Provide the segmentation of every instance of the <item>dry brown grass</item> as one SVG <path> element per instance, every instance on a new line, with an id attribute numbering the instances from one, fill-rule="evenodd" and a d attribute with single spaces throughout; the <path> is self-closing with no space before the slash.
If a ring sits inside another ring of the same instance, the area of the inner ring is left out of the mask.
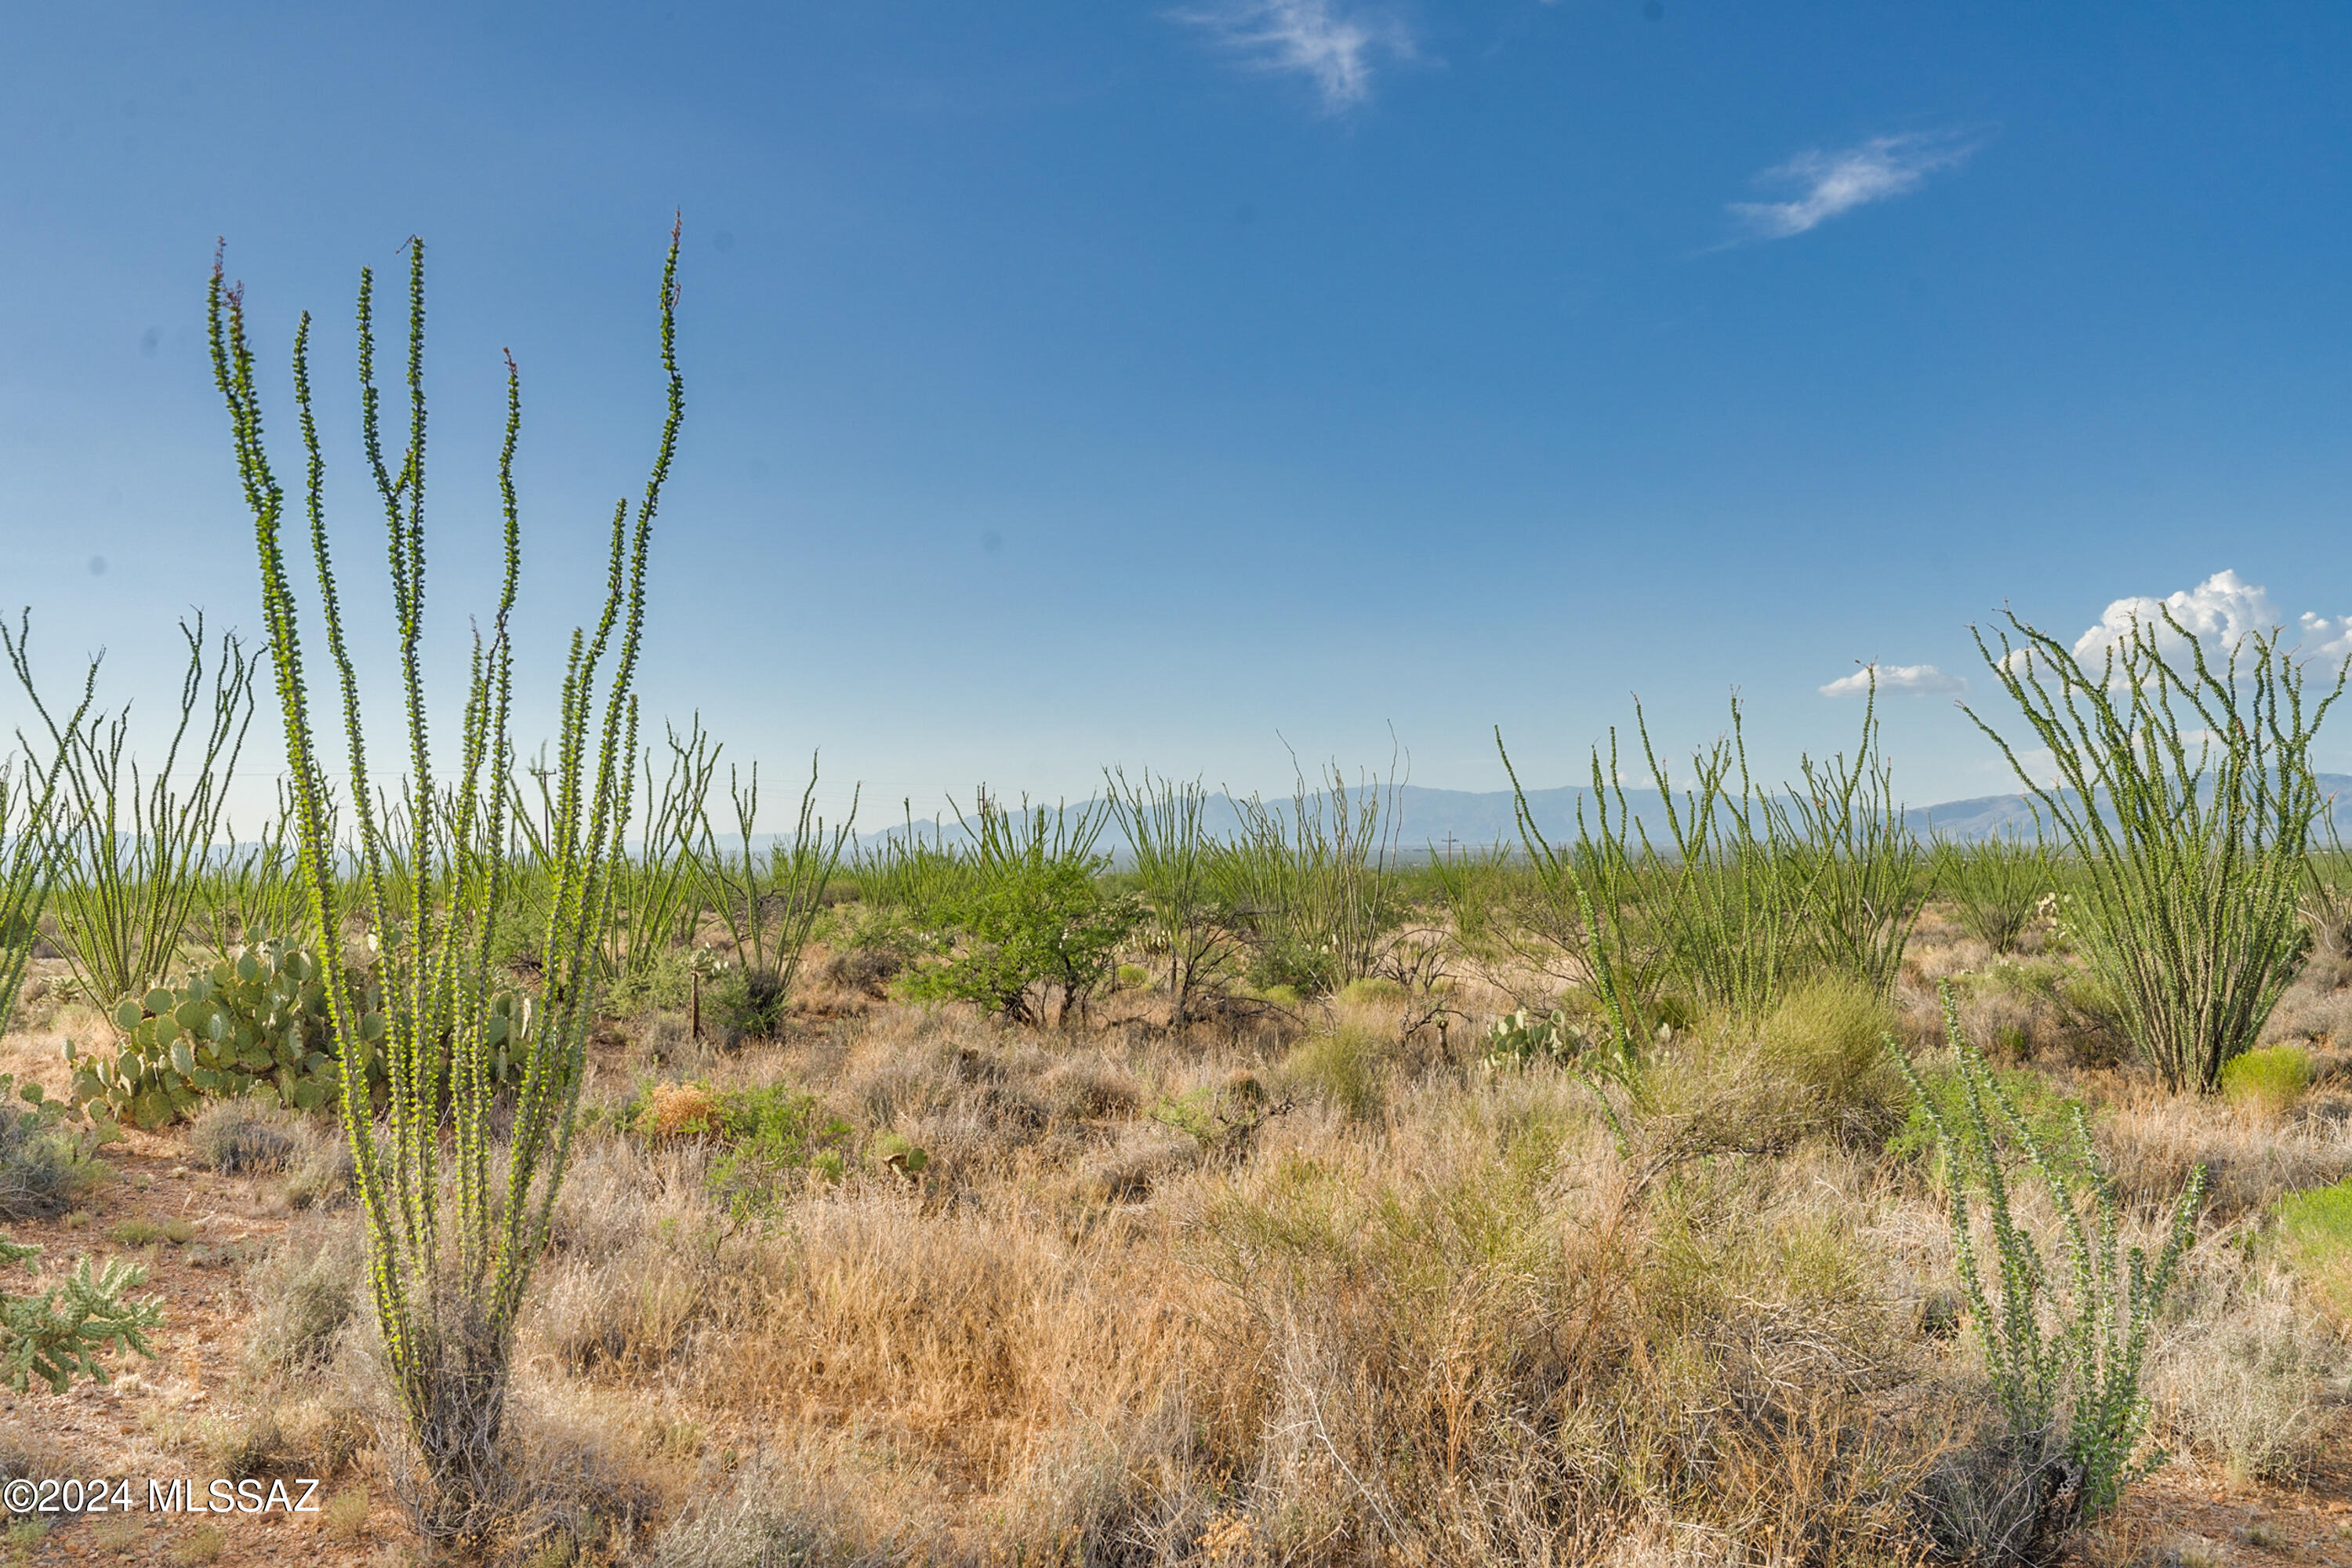
<path id="1" fill-rule="evenodd" d="M 2154 1209 L 2170 1202 L 2197 1164 L 2208 1172 L 2208 1215 L 2217 1222 L 2259 1214 L 2287 1192 L 2330 1184 L 2352 1173 L 2352 1125 L 2326 1114 L 2326 1107 L 2315 1103 L 2286 1121 L 2252 1113 L 2211 1098 L 2164 1096 L 2145 1084 L 2123 1085 L 2099 1129 L 2099 1142 L 2110 1159 L 2121 1192 L 2135 1205 Z"/>
<path id="2" fill-rule="evenodd" d="M 1623 1142 L 1588 1086 L 1549 1067 L 1489 1074 L 1476 1067 L 1476 1031 L 1539 983 L 1533 971 L 1459 983 L 1449 1049 L 1380 987 L 1281 1015 L 1249 1009 L 1175 1037 L 1138 994 L 1078 1034 L 1013 1030 L 953 1009 L 804 1016 L 784 1040 L 727 1053 L 658 1028 L 605 1052 L 589 1094 L 610 1110 L 657 1072 L 640 1125 L 604 1114 L 581 1136 L 519 1348 L 507 1545 L 569 1560 L 725 1568 L 771 1563 L 1192 1565 L 1907 1562 L 1994 1538 L 2016 1465 L 1987 1435 L 1983 1369 L 1957 1310 L 1950 1232 L 1930 1173 L 1882 1153 L 1906 1105 L 1877 1040 L 1937 1036 L 1932 976 L 1984 968 L 1987 956 L 1928 921 L 1915 973 L 1891 1008 L 1821 986 L 1757 1030 L 1687 1030 L 1660 1053 L 1643 1108 L 1617 1093 Z M 2193 1163 L 2213 1169 L 2209 1232 L 2152 1351 L 2151 1386 L 2169 1441 L 2250 1478 L 2296 1477 L 2338 1407 L 2346 1352 L 2238 1243 L 2278 1194 L 2352 1171 L 2352 1143 L 2326 1079 L 2284 1121 L 2152 1094 L 2130 1072 L 2074 1070 L 2057 1013 L 2027 992 L 1983 985 L 1967 1026 L 2024 1038 L 2021 1058 L 2094 1101 L 2141 1242 Z M 237 1463 L 333 1462 L 396 1494 L 400 1467 L 364 1312 L 335 1327 L 355 1236 L 348 1208 L 312 1216 L 253 1278 L 255 1378 L 274 1381 L 261 1427 L 217 1435 Z M 861 1150 L 893 1133 L 930 1154 L 919 1181 L 853 1158 L 843 1173 L 785 1170 L 747 1202 L 712 1125 L 718 1094 L 782 1082 L 815 1095 Z M 1182 1106 L 1275 1111 L 1228 1142 L 1188 1132 Z M 866 1007 L 847 983 L 824 1005 Z"/>

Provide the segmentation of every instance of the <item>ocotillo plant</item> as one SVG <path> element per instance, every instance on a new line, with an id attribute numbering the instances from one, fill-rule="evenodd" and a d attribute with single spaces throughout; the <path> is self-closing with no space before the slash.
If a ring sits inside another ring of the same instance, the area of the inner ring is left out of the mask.
<path id="1" fill-rule="evenodd" d="M 2298 916 L 2314 830 L 2326 806 L 2309 756 L 2319 724 L 2344 689 L 2347 667 L 2306 711 L 2304 671 L 2273 637 L 2251 634 L 2218 667 L 2166 608 L 2158 624 L 2137 620 L 2092 668 L 2070 647 L 2010 615 L 1996 652 L 1978 632 L 1979 649 L 2048 754 L 2056 780 L 2036 775 L 1984 718 L 1969 710 L 2075 853 L 2075 924 L 2093 966 L 2115 989 L 2126 1035 L 2170 1089 L 2213 1089 L 2227 1060 L 2251 1047 L 2302 957 L 2307 936 Z M 2168 655 L 2159 640 L 2168 631 L 2184 651 Z"/>
<path id="2" fill-rule="evenodd" d="M 208 300 L 210 342 L 245 496 L 255 518 L 265 621 L 284 727 L 308 936 L 320 952 L 342 1063 L 341 1106 L 369 1235 L 372 1296 L 410 1443 L 427 1486 L 407 1492 L 418 1525 L 431 1535 L 478 1538 L 496 1522 L 509 1472 L 503 1430 L 515 1321 L 546 1235 L 570 1149 L 602 938 L 631 805 L 637 719 L 634 689 L 651 529 L 683 415 L 683 390 L 675 358 L 677 234 L 674 228 L 659 293 L 660 349 L 668 405 L 650 476 L 634 514 L 625 497 L 613 514 L 606 597 L 594 628 L 573 631 L 561 694 L 545 873 L 553 883 L 541 939 L 543 988 L 520 1047 L 524 1064 L 503 1152 L 494 1150 L 491 1080 L 495 944 L 507 905 L 516 750 L 509 736 L 512 654 L 508 623 L 520 568 L 520 530 L 512 468 L 521 415 L 519 374 L 509 357 L 507 420 L 499 468 L 505 571 L 495 612 L 474 640 L 454 776 L 435 781 L 424 678 L 425 438 L 424 252 L 410 244 L 406 449 L 396 468 L 385 464 L 374 372 L 373 278 L 362 271 L 357 315 L 363 442 L 386 521 L 407 753 L 400 813 L 384 810 L 366 766 L 361 697 L 330 558 L 322 449 L 311 401 L 307 312 L 296 331 L 291 370 L 307 463 L 305 513 L 320 584 L 320 618 L 340 685 L 357 902 L 381 941 L 373 982 L 385 1024 L 362 1030 L 363 999 L 338 955 L 344 938 L 327 759 L 314 721 L 283 537 L 289 505 L 268 456 L 241 289 L 228 287 L 216 257 Z M 389 1093 L 380 1130 L 359 1064 L 380 1052 Z M 404 867 L 404 908 L 393 908 L 391 868 Z"/>
<path id="3" fill-rule="evenodd" d="M 753 844 L 759 786 L 756 763 L 744 783 L 730 767 L 730 795 L 736 817 L 740 854 L 723 849 L 706 809 L 699 813 L 699 836 L 686 842 L 700 875 L 702 893 L 727 929 L 746 986 L 740 1024 L 746 1033 L 762 1037 L 772 1034 L 782 1019 L 828 883 L 835 871 L 854 823 L 856 796 L 847 820 L 830 828 L 814 813 L 818 764 L 813 755 L 811 777 L 802 797 L 792 843 L 772 845 L 764 869 Z M 772 908 L 778 918 L 773 931 L 768 922 Z"/>
<path id="4" fill-rule="evenodd" d="M 171 973 L 214 866 L 227 792 L 254 710 L 253 661 L 233 635 L 221 637 L 216 658 L 207 662 L 202 616 L 180 627 L 188 653 L 176 721 L 158 766 L 146 770 L 129 755 L 130 708 L 79 729 L 60 728 L 38 695 L 21 649 L 11 647 L 8 657 L 64 762 L 59 860 L 54 901 L 67 954 L 89 999 L 103 1004 L 142 993 Z"/>
<path id="5" fill-rule="evenodd" d="M 1860 741 L 1851 758 L 1840 752 L 1823 763 L 1805 755 L 1799 765 L 1801 783 L 1792 782 L 1769 805 L 1775 860 L 1790 873 L 1809 914 L 1815 956 L 1825 966 L 1850 974 L 1884 996 L 1895 985 L 1911 930 L 1927 893 L 1930 868 L 1894 793 L 1892 770 L 1879 747 L 1874 669 L 1870 670 Z"/>
<path id="6" fill-rule="evenodd" d="M 1229 914 L 1218 889 L 1216 851 L 1202 827 L 1207 798 L 1202 784 L 1153 776 L 1147 769 L 1139 783 L 1129 783 L 1122 769 L 1107 772 L 1107 798 L 1126 842 L 1151 935 L 1167 954 L 1171 1026 L 1181 1034 L 1191 1019 L 1194 996 L 1204 980 L 1224 965 L 1234 944 Z"/>
<path id="7" fill-rule="evenodd" d="M 38 931 L 38 924 L 51 885 L 59 840 L 52 817 L 71 739 L 80 735 L 94 699 L 98 667 L 92 661 L 79 703 L 61 727 L 56 727 L 57 747 L 46 767 L 36 761 L 32 742 L 19 731 L 20 755 L 0 762 L 0 1032 L 5 1032 Z M 0 639 L 5 639 L 7 654 L 30 689 L 28 611 L 13 634 L 0 622 Z"/>

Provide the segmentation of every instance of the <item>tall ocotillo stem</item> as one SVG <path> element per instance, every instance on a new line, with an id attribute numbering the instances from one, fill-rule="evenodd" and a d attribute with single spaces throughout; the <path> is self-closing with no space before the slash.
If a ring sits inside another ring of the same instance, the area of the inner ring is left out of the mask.
<path id="1" fill-rule="evenodd" d="M 357 306 L 363 446 L 383 511 L 407 743 L 404 787 L 380 801 L 367 767 L 358 679 L 346 639 L 325 520 L 323 458 L 309 378 L 307 312 L 296 332 L 291 370 L 307 462 L 305 504 L 326 644 L 340 683 L 356 881 L 353 910 L 340 906 L 333 794 L 311 716 L 296 602 L 281 542 L 289 503 L 268 458 L 242 298 L 215 259 L 209 297 L 210 341 L 246 497 L 256 521 L 264 614 L 285 730 L 298 866 L 309 937 L 318 950 L 343 1067 L 341 1105 L 370 1236 L 372 1293 L 411 1434 L 440 1494 L 440 1522 L 468 1530 L 497 1447 L 512 1331 L 568 1161 L 601 940 L 611 911 L 633 794 L 638 708 L 634 692 L 651 529 L 683 417 L 683 385 L 674 357 L 678 233 L 674 227 L 659 294 L 661 359 L 668 382 L 667 418 L 642 499 L 618 502 L 611 523 L 606 595 L 596 625 L 572 633 L 560 701 L 553 797 L 543 846 L 552 889 L 545 911 L 543 989 L 519 1044 L 523 1068 L 501 1169 L 492 1170 L 493 955 L 509 891 L 515 768 L 509 626 L 520 574 L 521 529 L 512 471 L 520 423 L 520 375 L 510 356 L 499 478 L 505 567 L 494 614 L 474 638 L 454 777 L 435 781 L 422 664 L 425 584 L 423 245 L 409 242 L 406 445 L 396 466 L 386 461 L 374 366 L 373 276 L 362 271 Z M 368 1019 L 356 977 L 341 960 L 346 914 L 362 913 L 374 938 L 381 1023 Z M 445 1177 L 455 1194 L 455 1230 L 446 1233 L 439 1200 Z M 380 1063 L 384 1091 L 380 1125 L 366 1069 Z"/>

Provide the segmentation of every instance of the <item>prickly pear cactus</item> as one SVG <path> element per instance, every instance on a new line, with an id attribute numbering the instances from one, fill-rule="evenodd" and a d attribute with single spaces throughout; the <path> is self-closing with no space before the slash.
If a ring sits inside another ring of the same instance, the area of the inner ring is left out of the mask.
<path id="1" fill-rule="evenodd" d="M 290 939 L 261 940 L 194 972 L 177 988 L 160 987 L 120 1004 L 113 1017 L 124 1038 L 115 1057 L 79 1058 L 73 1096 L 77 1105 L 100 1107 L 117 1121 L 154 1128 L 191 1114 L 204 1100 L 266 1093 L 290 1109 L 315 1110 L 339 1101 L 341 1079 L 325 987 L 316 958 Z M 491 998 L 487 1024 L 494 1088 L 519 1084 L 533 1010 L 528 997 L 508 991 Z M 386 1031 L 382 1013 L 370 1010 L 360 1017 L 360 1064 L 373 1095 L 383 1089 L 381 1047 Z"/>
<path id="2" fill-rule="evenodd" d="M 183 986 L 157 988 L 119 1005 L 113 1019 L 125 1037 L 115 1058 L 80 1060 L 73 1095 L 79 1103 L 100 1102 L 117 1120 L 156 1127 L 192 1112 L 203 1100 L 268 1092 L 287 1107 L 313 1110 L 331 1101 L 339 1083 L 324 985 L 315 959 L 289 940 L 261 941 L 191 973 Z M 372 1015 L 363 1021 L 363 1037 L 381 1038 L 381 1021 Z"/>

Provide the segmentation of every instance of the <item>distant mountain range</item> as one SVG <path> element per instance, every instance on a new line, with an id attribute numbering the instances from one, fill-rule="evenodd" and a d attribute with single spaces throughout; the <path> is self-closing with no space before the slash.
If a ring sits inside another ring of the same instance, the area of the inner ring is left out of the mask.
<path id="1" fill-rule="evenodd" d="M 1508 791 L 1472 792 L 1404 784 L 1394 790 L 1398 821 L 1393 841 L 1400 852 L 1415 857 L 1449 848 L 1481 848 L 1520 842 L 1514 797 Z M 1906 809 L 1906 823 L 1923 837 L 1968 843 L 2009 834 L 2031 837 L 2036 831 L 2033 801 L 2024 795 L 1996 795 Z M 1557 844 L 1576 839 L 1578 809 L 1591 793 L 1589 787 L 1567 786 L 1528 792 L 1526 801 L 1538 830 Z M 1662 800 L 1655 789 L 1626 789 L 1623 799 L 1632 815 L 1661 842 L 1667 838 Z M 1231 799 L 1222 794 L 1210 796 L 1203 812 L 1204 826 L 1213 837 L 1228 837 L 1238 831 L 1243 817 Z M 2320 773 L 2322 790 L 2333 798 L 2337 829 L 2352 832 L 2352 775 Z M 858 835 L 860 845 L 874 849 L 906 831 L 901 824 Z M 1124 847 L 1114 826 L 1106 837 L 1105 847 L 1116 855 Z M 950 842 L 962 837 L 951 816 L 942 825 Z M 929 831 L 933 825 L 917 821 L 917 831 Z M 1287 798 L 1274 803 L 1290 811 Z M 1310 810 L 1318 798 L 1309 795 Z"/>

